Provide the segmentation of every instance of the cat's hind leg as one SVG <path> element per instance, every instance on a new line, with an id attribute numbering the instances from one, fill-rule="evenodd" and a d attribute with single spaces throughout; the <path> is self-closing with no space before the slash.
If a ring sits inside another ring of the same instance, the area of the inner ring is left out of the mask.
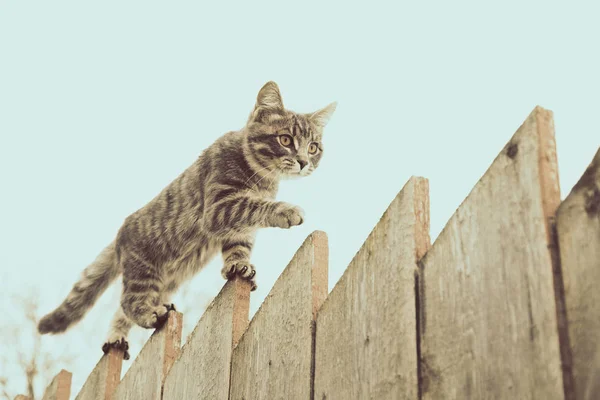
<path id="1" fill-rule="evenodd" d="M 124 313 L 122 307 L 119 306 L 111 323 L 111 326 L 107 340 L 102 347 L 102 349 L 105 354 L 109 352 L 110 348 L 116 348 L 123 351 L 125 360 L 129 360 L 129 352 L 128 354 L 129 345 L 126 339 L 133 323 Z"/>
<path id="2" fill-rule="evenodd" d="M 166 322 L 167 314 L 171 309 L 171 305 L 166 305 L 162 304 L 162 293 L 164 290 L 164 285 L 163 278 L 158 268 L 132 252 L 124 252 L 121 256 L 121 261 L 123 268 L 123 290 L 121 300 L 121 305 L 126 316 L 141 327 L 149 329 L 155 328 L 159 328 Z"/>
<path id="3" fill-rule="evenodd" d="M 168 308 L 169 311 L 177 311 L 175 305 L 171 302 L 171 298 L 180 286 L 180 282 L 176 280 L 171 280 L 165 286 L 163 291 L 161 294 L 161 302 L 164 306 Z"/>

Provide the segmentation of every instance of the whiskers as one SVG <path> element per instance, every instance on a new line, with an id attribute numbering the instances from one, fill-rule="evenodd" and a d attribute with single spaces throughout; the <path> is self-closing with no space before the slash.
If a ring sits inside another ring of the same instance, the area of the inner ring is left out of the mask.
<path id="1" fill-rule="evenodd" d="M 282 178 L 287 179 L 296 179 L 310 175 L 314 171 L 314 167 L 312 164 L 303 170 L 298 169 L 299 166 L 295 160 L 284 158 L 278 162 L 261 168 L 256 171 L 245 181 L 245 185 L 254 189 L 259 190 L 260 188 L 260 183 L 264 181 L 267 182 L 269 181 L 267 191 L 270 191 L 274 184 Z M 256 175 L 261 174 L 260 178 L 255 182 L 250 183 Z M 266 186 L 265 182 L 262 186 Z"/>
<path id="2" fill-rule="evenodd" d="M 258 185 L 262 180 L 271 175 L 275 172 L 278 171 L 280 171 L 280 167 L 275 167 L 274 169 L 270 171 L 257 181 L 254 186 L 257 190 L 258 189 Z M 276 180 L 272 180 L 271 184 L 269 185 L 269 189 L 275 181 Z"/>
<path id="3" fill-rule="evenodd" d="M 280 168 L 284 171 L 287 169 L 291 169 L 296 166 L 296 162 L 290 159 L 283 159 L 280 165 Z"/>
<path id="4" fill-rule="evenodd" d="M 247 186 L 251 179 L 259 173 L 270 167 L 269 165 L 259 169 L 247 179 L 244 183 L 245 186 Z M 261 180 L 266 176 L 267 176 L 275 170 L 275 169 L 264 175 L 254 186 L 256 187 L 256 184 Z"/>
<path id="5" fill-rule="evenodd" d="M 276 182 L 276 180 L 272 180 L 271 183 L 267 189 L 267 192 L 271 192 L 270 191 L 272 187 Z M 277 169 L 281 173 L 283 173 L 283 168 L 282 170 L 281 166 L 278 166 Z"/>
<path id="6" fill-rule="evenodd" d="M 295 160 L 288 159 L 284 159 L 281 163 L 280 167 L 283 174 L 287 177 L 293 176 L 299 173 L 300 172 L 298 168 L 297 167 L 298 165 Z"/>

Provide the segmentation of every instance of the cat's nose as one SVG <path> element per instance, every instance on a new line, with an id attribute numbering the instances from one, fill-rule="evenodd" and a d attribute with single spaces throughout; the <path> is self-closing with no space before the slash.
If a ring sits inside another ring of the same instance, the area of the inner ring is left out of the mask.
<path id="1" fill-rule="evenodd" d="M 308 161 L 303 159 L 297 159 L 298 162 L 300 166 L 301 171 L 308 163 Z"/>

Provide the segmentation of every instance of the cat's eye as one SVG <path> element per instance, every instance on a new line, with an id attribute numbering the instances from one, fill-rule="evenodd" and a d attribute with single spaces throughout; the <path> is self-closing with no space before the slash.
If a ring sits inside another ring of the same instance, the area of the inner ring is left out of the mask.
<path id="1" fill-rule="evenodd" d="M 292 137 L 289 135 L 285 134 L 279 136 L 279 140 L 280 144 L 286 147 L 288 147 L 290 146 L 292 142 Z"/>
<path id="2" fill-rule="evenodd" d="M 318 151 L 319 150 L 317 145 L 316 143 L 312 143 L 309 145 L 308 152 L 311 154 L 316 154 Z"/>

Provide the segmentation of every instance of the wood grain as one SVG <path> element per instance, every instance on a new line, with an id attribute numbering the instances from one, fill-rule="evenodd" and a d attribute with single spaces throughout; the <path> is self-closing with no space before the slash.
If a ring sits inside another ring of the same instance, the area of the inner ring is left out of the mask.
<path id="1" fill-rule="evenodd" d="M 310 399 L 313 363 L 314 311 L 319 308 L 327 293 L 327 236 L 322 232 L 314 232 L 305 241 L 281 275 L 250 323 L 233 352 L 231 376 L 230 399 L 242 400 L 279 399 Z"/>
<path id="2" fill-rule="evenodd" d="M 597 399 L 600 395 L 600 150 L 598 150 L 593 161 L 577 184 L 560 206 L 557 215 L 557 225 L 564 290 L 570 342 L 572 351 L 572 365 L 576 398 L 588 400 Z"/>
<path id="3" fill-rule="evenodd" d="M 109 353 L 102 356 L 100 360 L 92 371 L 78 394 L 74 400 L 111 400 L 114 392 L 120 381 L 123 357 L 123 350 L 110 349 Z"/>
<path id="4" fill-rule="evenodd" d="M 315 399 L 416 399 L 418 395 L 415 275 L 417 260 L 430 246 L 428 181 L 423 178 L 412 177 L 389 206 L 334 288 L 318 313 L 316 335 Z"/>
<path id="5" fill-rule="evenodd" d="M 552 113 L 538 106 L 529 116 L 453 216 L 420 263 L 419 313 L 421 394 L 423 399 L 562 399 L 564 395 L 553 276 L 553 254 L 549 219 L 559 202 L 558 182 Z"/>
<path id="6" fill-rule="evenodd" d="M 70 398 L 72 375 L 73 374 L 63 369 L 54 377 L 50 384 L 46 389 L 44 394 L 41 400 L 69 400 Z"/>
<path id="7" fill-rule="evenodd" d="M 228 399 L 232 347 L 248 324 L 249 302 L 251 286 L 248 282 L 238 278 L 227 283 L 206 310 L 186 343 L 183 347 L 180 355 L 169 372 L 165 381 L 163 393 L 163 400 L 197 399 Z"/>
<path id="8" fill-rule="evenodd" d="M 113 400 L 136 400 L 140 399 L 155 400 L 161 400 L 162 385 L 168 371 L 173 364 L 179 353 L 181 341 L 183 314 L 170 310 L 166 324 L 160 329 L 155 331 L 146 343 L 117 387 L 113 396 Z"/>

